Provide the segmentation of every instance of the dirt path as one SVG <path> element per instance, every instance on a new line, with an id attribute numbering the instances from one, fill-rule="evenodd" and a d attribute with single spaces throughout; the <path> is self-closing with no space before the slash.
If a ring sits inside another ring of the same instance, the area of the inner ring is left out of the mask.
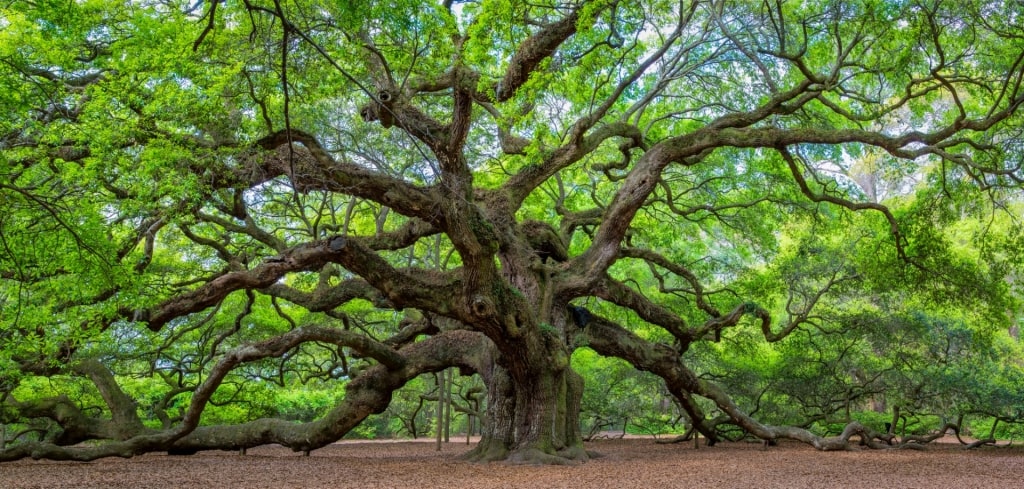
<path id="1" fill-rule="evenodd" d="M 727 488 L 1000 488 L 1024 487 L 1024 450 L 1018 448 L 965 451 L 947 443 L 926 451 L 870 451 L 822 453 L 800 444 L 787 443 L 765 450 L 759 444 L 732 443 L 696 450 L 690 445 L 657 445 L 645 439 L 595 441 L 587 445 L 605 456 L 579 466 L 563 467 L 510 466 L 503 464 L 469 464 L 456 459 L 468 446 L 452 442 L 439 453 L 430 442 L 349 442 L 319 449 L 306 458 L 278 446 L 250 450 L 246 456 L 225 452 L 204 452 L 188 458 L 149 454 L 131 459 L 110 459 L 89 463 L 28 461 L 0 464 L 0 488 L 363 488 L 474 488 L 663 488 L 686 487 Z"/>

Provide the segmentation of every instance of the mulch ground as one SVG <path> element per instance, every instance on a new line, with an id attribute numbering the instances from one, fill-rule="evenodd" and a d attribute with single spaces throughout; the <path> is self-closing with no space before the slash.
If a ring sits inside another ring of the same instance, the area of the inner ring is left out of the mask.
<path id="1" fill-rule="evenodd" d="M 987 448 L 965 451 L 952 444 L 937 444 L 924 451 L 896 450 L 865 450 L 823 453 L 801 444 L 786 442 L 766 450 L 757 443 L 727 443 L 694 449 L 692 444 L 658 445 L 648 438 L 592 441 L 586 447 L 604 456 L 580 465 L 564 467 L 466 463 L 456 458 L 470 448 L 462 442 L 447 443 L 439 453 L 432 442 L 345 442 L 322 448 L 305 457 L 277 445 L 250 449 L 245 456 L 229 452 L 204 452 L 188 457 L 151 454 L 128 459 L 106 459 L 89 463 L 33 461 L 29 460 L 0 464 L 0 488 L 333 488 L 476 488 L 662 488 L 689 487 L 722 488 L 971 488 L 1024 488 L 1024 448 Z"/>

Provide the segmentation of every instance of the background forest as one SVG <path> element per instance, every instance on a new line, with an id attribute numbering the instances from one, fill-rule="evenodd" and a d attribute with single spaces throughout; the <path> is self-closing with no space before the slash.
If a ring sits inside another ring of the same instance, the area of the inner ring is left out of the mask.
<path id="1" fill-rule="evenodd" d="M 306 452 L 342 438 L 483 436 L 472 459 L 553 462 L 587 459 L 581 440 L 627 432 L 688 439 L 793 438 L 823 449 L 924 443 L 948 428 L 987 442 L 1024 436 L 1024 349 L 1020 343 L 1024 217 L 1024 41 L 1021 2 L 983 1 L 477 1 L 411 2 L 45 0 L 0 4 L 0 213 L 0 461 L 29 457 L 84 460 L 157 451 L 183 453 L 278 443 Z"/>

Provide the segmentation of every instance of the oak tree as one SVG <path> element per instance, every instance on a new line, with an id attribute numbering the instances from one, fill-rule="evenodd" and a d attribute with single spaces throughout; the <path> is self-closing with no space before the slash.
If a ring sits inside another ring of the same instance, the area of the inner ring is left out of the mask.
<path id="1" fill-rule="evenodd" d="M 721 419 L 765 440 L 791 438 L 825 449 L 845 448 L 853 436 L 875 444 L 893 437 L 853 422 L 837 437 L 761 422 L 690 362 L 694 350 L 741 335 L 772 343 L 821 326 L 816 308 L 865 283 L 851 256 L 884 262 L 896 288 L 927 277 L 948 295 L 1004 297 L 1006 290 L 970 295 L 980 274 L 945 274 L 943 238 L 926 218 L 892 211 L 881 183 L 859 167 L 919 178 L 932 189 L 962 189 L 998 200 L 1021 185 L 1021 106 L 1024 102 L 1024 42 L 1019 1 L 550 1 L 336 2 L 261 0 L 214 2 L 84 0 L 12 3 L 0 10 L 0 105 L 7 116 L 0 124 L 0 303 L 1 397 L 4 421 L 39 420 L 42 440 L 19 439 L 0 451 L 0 461 L 28 457 L 83 460 L 156 451 L 180 453 L 278 443 L 306 452 L 336 441 L 373 413 L 386 410 L 395 390 L 422 374 L 453 368 L 480 375 L 486 387 L 484 435 L 469 459 L 556 463 L 585 460 L 579 417 L 583 381 L 569 365 L 575 349 L 586 347 L 657 375 L 700 432 L 713 442 Z M 231 425 L 212 423 L 203 414 L 260 382 L 344 381 L 344 393 L 322 417 L 301 424 L 266 416 Z M 86 409 L 64 391 L 28 399 L 16 389 L 35 377 L 89 381 L 104 408 Z M 814 235 L 814 222 L 857 219 L 860 236 L 830 235 L 849 246 L 783 246 L 783 236 Z M 162 385 L 160 399 L 143 402 L 126 388 L 127 379 L 150 379 Z M 755 271 L 769 267 L 779 274 L 772 287 L 758 288 Z M 985 317 L 1005 321 L 1006 308 Z"/>

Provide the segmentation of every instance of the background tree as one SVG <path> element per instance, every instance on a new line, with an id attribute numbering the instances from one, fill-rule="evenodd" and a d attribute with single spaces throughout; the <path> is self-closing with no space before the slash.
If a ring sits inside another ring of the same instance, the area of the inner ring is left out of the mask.
<path id="1" fill-rule="evenodd" d="M 997 206 L 1019 187 L 1024 41 L 1014 25 L 1021 5 L 998 2 L 531 2 L 398 2 L 364 5 L 247 1 L 220 3 L 15 2 L 3 10 L 2 122 L 2 332 L 4 421 L 39 422 L 42 440 L 9 443 L 0 461 L 28 456 L 80 460 L 161 450 L 178 452 L 279 443 L 305 452 L 335 441 L 391 402 L 393 392 L 420 375 L 452 369 L 479 374 L 487 390 L 486 423 L 472 459 L 556 463 L 585 459 L 579 416 L 584 384 L 569 360 L 582 345 L 657 375 L 700 433 L 714 442 L 720 418 L 762 439 L 793 438 L 823 449 L 843 448 L 855 434 L 865 441 L 893 439 L 853 421 L 834 439 L 801 427 L 764 423 L 726 390 L 728 375 L 699 369 L 701 358 L 820 332 L 835 334 L 817 366 L 837 372 L 855 339 L 846 297 L 904 290 L 952 308 L 986 304 L 977 317 L 1003 325 L 1015 307 L 1008 299 L 1001 252 L 959 256 L 941 231 L 953 208 L 981 191 Z M 322 416 L 300 424 L 269 416 L 261 385 L 343 385 L 344 393 Z M 863 178 L 885 170 L 950 199 L 919 199 L 905 211 L 879 201 L 886 192 L 907 195 L 906 188 Z M 70 387 L 88 385 L 90 401 L 26 392 L 37 378 L 65 379 Z M 147 406 L 159 424 L 144 418 L 126 385 L 147 379 L 160 385 Z M 253 420 L 219 425 L 214 408 L 248 403 Z M 847 390 L 868 397 L 873 384 L 851 377 Z M 819 228 L 836 221 L 859 223 L 851 234 Z"/>

